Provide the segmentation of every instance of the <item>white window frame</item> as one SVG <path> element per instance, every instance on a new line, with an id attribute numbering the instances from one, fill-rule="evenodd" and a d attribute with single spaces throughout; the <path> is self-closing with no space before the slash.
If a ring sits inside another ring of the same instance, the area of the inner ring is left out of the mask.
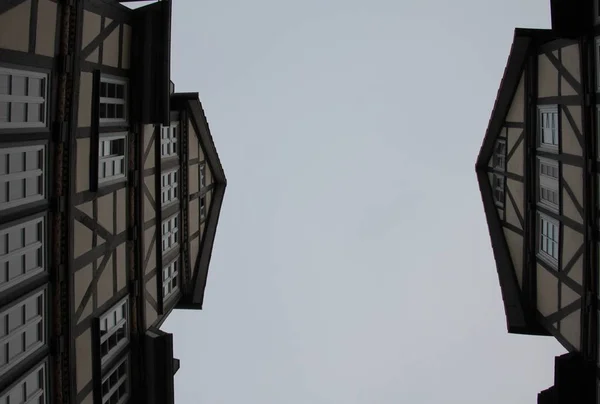
<path id="1" fill-rule="evenodd" d="M 0 284 L 0 292 L 13 287 L 18 284 L 40 273 L 46 271 L 46 250 L 47 246 L 46 239 L 46 216 L 40 216 L 0 230 L 0 278 L 3 281 Z M 40 233 L 40 239 L 29 244 L 25 245 L 25 229 L 31 226 L 35 226 Z M 37 266 L 29 270 L 25 267 L 27 259 L 26 255 L 31 252 L 35 252 L 38 260 L 42 266 Z M 12 279 L 8 280 L 9 268 L 18 262 L 21 266 L 21 274 Z M 21 247 L 9 252 L 9 244 L 17 238 L 21 240 Z M 1 253 L 2 249 L 6 253 Z"/>
<path id="2" fill-rule="evenodd" d="M 47 314 L 47 298 L 46 289 L 44 288 L 33 293 L 0 312 L 0 318 L 4 317 L 4 325 L 6 328 L 6 321 L 8 321 L 8 317 L 12 312 L 20 311 L 21 317 L 25 311 L 25 306 L 27 303 L 42 297 L 42 301 L 41 314 L 20 325 L 5 336 L 0 337 L 0 349 L 3 349 L 6 355 L 10 348 L 4 344 L 17 343 L 23 345 L 23 337 L 28 328 L 35 327 L 40 334 L 41 339 L 26 349 L 11 360 L 7 359 L 7 364 L 0 368 L 0 375 L 3 375 L 34 352 L 45 345 L 47 340 L 47 325 L 48 321 Z"/>
<path id="3" fill-rule="evenodd" d="M 538 174 L 538 194 L 539 192 L 538 204 L 553 211 L 559 213 L 560 197 L 559 178 L 560 174 L 558 161 L 540 157 L 537 160 Z M 542 197 L 544 192 L 549 193 L 554 193 L 557 199 L 556 203 Z M 556 172 L 556 177 L 542 173 L 542 167 L 545 166 Z"/>
<path id="4" fill-rule="evenodd" d="M 47 162 L 46 147 L 42 144 L 23 147 L 0 148 L 0 154 L 8 155 L 10 160 L 10 155 L 19 153 L 36 152 L 42 151 L 42 168 L 14 173 L 0 175 L 0 187 L 5 187 L 6 197 L 9 198 L 10 194 L 9 188 L 11 182 L 33 178 L 37 178 L 40 182 L 40 193 L 6 202 L 0 202 L 0 210 L 8 209 L 46 199 L 46 168 Z"/>
<path id="5" fill-rule="evenodd" d="M 162 234 L 162 251 L 163 255 L 178 246 L 179 220 L 179 214 L 177 213 L 162 221 Z M 168 227 L 172 227 L 169 231 Z"/>
<path id="6" fill-rule="evenodd" d="M 546 215 L 538 212 L 538 235 L 537 239 L 538 243 L 538 256 L 549 264 L 556 268 L 558 267 L 558 261 L 560 254 L 560 224 L 557 220 L 553 219 Z M 546 223 L 552 227 L 552 235 L 544 234 L 544 224 Z M 551 251 L 547 251 L 544 247 L 545 241 L 552 244 Z M 554 235 L 554 231 L 556 231 L 556 239 L 552 238 Z"/>
<path id="7" fill-rule="evenodd" d="M 165 301 L 176 294 L 179 290 L 180 278 L 180 263 L 178 257 L 177 257 L 163 267 L 162 276 L 163 274 L 163 301 Z M 177 285 L 173 286 L 173 280 L 176 280 L 175 284 Z"/>
<path id="8" fill-rule="evenodd" d="M 177 155 L 177 144 L 178 138 L 179 122 L 174 121 L 170 123 L 170 126 L 165 126 L 161 125 L 161 158 L 166 158 L 173 157 Z"/>
<path id="9" fill-rule="evenodd" d="M 98 183 L 101 184 L 125 179 L 127 174 L 128 142 L 127 132 L 120 132 L 106 136 L 101 136 L 99 139 L 98 154 Z M 124 142 L 124 146 L 123 155 L 118 155 L 102 156 L 103 150 L 103 142 L 107 141 L 120 140 L 121 138 Z M 113 164 L 118 161 L 122 161 L 123 172 L 115 175 L 113 165 L 113 175 L 101 178 L 103 166 L 109 164 Z"/>
<path id="10" fill-rule="evenodd" d="M 39 122 L 0 122 L 0 128 L 26 128 L 47 127 L 48 106 L 48 97 L 49 79 L 48 74 L 44 73 L 26 70 L 14 69 L 0 67 L 0 74 L 8 74 L 10 77 L 15 76 L 38 79 L 42 79 L 43 93 L 42 97 L 24 96 L 17 96 L 2 94 L 0 94 L 0 102 L 7 102 L 9 103 L 16 102 L 28 104 L 42 104 L 42 120 Z"/>
<path id="11" fill-rule="evenodd" d="M 496 207 L 504 208 L 505 198 L 506 187 L 505 182 L 506 180 L 504 176 L 499 174 L 493 173 L 492 178 L 493 183 L 492 184 L 493 197 Z M 501 201 L 497 196 L 497 192 L 501 192 L 502 197 Z M 496 184 L 497 180 L 501 181 L 500 182 L 500 186 Z"/>
<path id="12" fill-rule="evenodd" d="M 506 160 L 507 152 L 506 154 L 507 143 L 505 139 L 498 139 L 494 146 L 494 152 L 493 159 L 494 157 L 493 165 L 494 163 L 494 168 L 505 172 L 506 166 Z M 498 153 L 498 148 L 501 144 L 503 147 L 502 151 Z"/>
<path id="13" fill-rule="evenodd" d="M 540 149 L 552 152 L 558 152 L 558 148 L 560 143 L 560 110 L 558 105 L 538 105 L 538 145 Z M 555 130 L 553 131 L 551 126 L 549 127 L 550 131 L 551 143 L 545 142 L 544 138 L 545 130 L 543 126 L 544 122 L 543 117 L 546 114 L 551 114 L 555 115 Z"/>
<path id="14" fill-rule="evenodd" d="M 21 404 L 38 403 L 41 396 L 43 396 L 42 403 L 47 404 L 49 400 L 48 363 L 46 359 L 43 362 L 36 365 L 16 382 L 8 388 L 4 390 L 3 394 L 0 397 L 0 404 L 7 404 L 10 394 L 18 390 L 22 392 L 27 390 L 28 379 L 36 374 L 39 379 L 41 371 L 41 390 L 38 390 L 28 397 L 24 397 L 24 401 L 16 401 L 10 400 L 10 404 Z"/>
<path id="15" fill-rule="evenodd" d="M 110 399 L 114 393 L 116 393 L 121 385 L 126 384 L 126 394 L 120 398 L 117 404 L 121 404 L 126 403 L 130 395 L 130 389 L 131 387 L 129 377 L 130 379 L 130 367 L 129 356 L 127 355 L 110 369 L 102 379 L 101 386 L 102 404 L 106 404 L 110 402 Z M 117 379 L 117 383 L 113 386 L 111 386 L 108 392 L 104 395 L 104 383 L 108 381 L 111 377 L 119 368 L 125 362 L 125 374 Z"/>
<path id="16" fill-rule="evenodd" d="M 100 319 L 100 332 L 102 332 L 103 327 L 107 329 L 106 333 L 104 335 L 100 334 L 100 346 L 106 342 L 124 326 L 125 332 L 125 336 L 111 349 L 103 356 L 100 348 L 101 362 L 102 367 L 123 349 L 122 348 L 128 344 L 130 338 L 129 323 L 129 302 L 128 297 L 126 297 L 110 308 Z M 124 317 L 117 320 L 119 310 L 124 310 Z M 108 327 L 108 324 L 111 320 L 114 324 Z"/>
<path id="17" fill-rule="evenodd" d="M 103 118 L 99 117 L 99 121 L 100 125 L 105 126 L 124 124 L 128 124 L 128 80 L 123 78 L 119 78 L 114 76 L 102 75 L 101 74 L 100 83 L 105 83 L 123 85 L 124 87 L 124 91 L 123 98 L 118 98 L 100 97 L 99 104 L 106 104 L 123 105 L 124 117 L 122 118 Z"/>
<path id="18" fill-rule="evenodd" d="M 177 168 L 173 170 L 169 171 L 161 174 L 161 202 L 163 207 L 172 204 L 178 200 L 178 179 L 179 173 Z"/>

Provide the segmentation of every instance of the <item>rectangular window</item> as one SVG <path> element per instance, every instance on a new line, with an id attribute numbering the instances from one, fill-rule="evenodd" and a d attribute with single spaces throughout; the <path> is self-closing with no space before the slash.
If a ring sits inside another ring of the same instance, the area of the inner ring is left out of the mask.
<path id="1" fill-rule="evenodd" d="M 542 214 L 539 214 L 539 256 L 554 266 L 558 266 L 559 244 L 559 223 L 556 221 Z"/>
<path id="2" fill-rule="evenodd" d="M 129 374 L 128 357 L 126 357 L 112 368 L 102 380 L 102 404 L 122 404 L 126 402 L 129 396 Z"/>
<path id="3" fill-rule="evenodd" d="M 177 238 L 178 228 L 178 216 L 177 214 L 163 221 L 162 226 L 162 250 L 163 254 L 170 250 L 178 244 Z"/>
<path id="4" fill-rule="evenodd" d="M 128 299 L 126 298 L 113 307 L 105 314 L 100 318 L 100 354 L 102 364 L 115 355 L 123 346 L 127 344 L 129 336 L 128 327 Z"/>
<path id="5" fill-rule="evenodd" d="M 500 175 L 494 174 L 493 177 L 493 186 L 494 200 L 497 206 L 502 207 L 504 206 L 505 194 L 504 177 Z"/>
<path id="6" fill-rule="evenodd" d="M 559 121 L 558 108 L 555 104 L 551 106 L 538 106 L 539 116 L 538 122 L 539 128 L 539 137 L 540 147 L 554 151 L 557 151 L 559 143 Z"/>
<path id="7" fill-rule="evenodd" d="M 200 167 L 200 190 L 202 190 L 206 185 L 206 166 L 205 164 L 201 164 Z"/>
<path id="8" fill-rule="evenodd" d="M 179 278 L 179 264 L 177 259 L 176 259 L 163 268 L 163 300 L 165 300 L 174 294 L 178 290 Z"/>
<path id="9" fill-rule="evenodd" d="M 206 198 L 204 197 L 202 197 L 200 201 L 200 215 L 201 219 L 204 219 L 206 214 Z"/>
<path id="10" fill-rule="evenodd" d="M 498 169 L 503 171 L 505 170 L 506 148 L 506 141 L 502 140 L 498 140 L 496 143 L 494 151 L 494 167 Z"/>
<path id="11" fill-rule="evenodd" d="M 179 171 L 175 170 L 167 173 L 161 174 L 161 196 L 163 205 L 169 204 L 176 201 L 178 197 L 177 191 L 178 185 L 178 172 Z"/>
<path id="12" fill-rule="evenodd" d="M 0 210 L 6 209 L 22 205 L 41 200 L 45 198 L 45 147 L 41 145 L 24 147 L 0 149 Z"/>
<path id="13" fill-rule="evenodd" d="M 0 291 L 5 290 L 45 270 L 44 258 L 45 236 L 45 217 L 40 217 L 33 220 L 18 224 L 0 231 Z"/>
<path id="14" fill-rule="evenodd" d="M 22 300 L 18 303 L 0 313 L 0 373 L 4 373 L 13 366 L 44 345 L 46 341 L 45 328 L 45 290 L 42 290 Z"/>
<path id="15" fill-rule="evenodd" d="M 595 53 L 596 65 L 595 63 L 596 69 L 596 85 L 597 91 L 599 91 L 600 93 L 600 37 L 596 37 L 595 42 Z M 597 12 L 596 16 L 597 22 L 600 20 L 600 8 L 598 4 L 598 2 L 596 2 Z"/>
<path id="16" fill-rule="evenodd" d="M 47 366 L 46 362 L 45 362 L 33 368 L 33 369 L 0 396 L 0 404 L 48 404 L 48 389 Z"/>
<path id="17" fill-rule="evenodd" d="M 126 141 L 127 137 L 126 133 L 120 133 L 116 135 L 101 137 L 99 143 L 99 163 L 98 174 L 100 183 L 117 179 L 125 178 L 126 172 Z"/>
<path id="18" fill-rule="evenodd" d="M 100 87 L 99 118 L 101 124 L 127 124 L 127 80 L 102 76 L 100 80 Z"/>
<path id="19" fill-rule="evenodd" d="M 558 162 L 547 159 L 538 158 L 539 182 L 539 203 L 557 212 L 559 208 L 559 171 Z"/>
<path id="20" fill-rule="evenodd" d="M 45 127 L 47 123 L 47 100 L 48 75 L 43 73 L 2 68 L 0 66 L 0 128 L 16 128 Z"/>
<path id="21" fill-rule="evenodd" d="M 177 142 L 178 122 L 171 122 L 171 126 L 161 126 L 161 158 L 164 158 L 174 156 L 177 154 Z"/>

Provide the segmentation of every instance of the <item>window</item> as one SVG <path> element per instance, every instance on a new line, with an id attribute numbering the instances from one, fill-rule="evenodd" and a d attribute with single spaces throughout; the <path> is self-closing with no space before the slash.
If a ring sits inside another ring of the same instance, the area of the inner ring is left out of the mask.
<path id="1" fill-rule="evenodd" d="M 45 195 L 45 178 L 44 174 L 45 164 L 45 151 L 42 145 L 24 147 L 0 149 L 0 210 L 22 205 L 44 199 Z"/>
<path id="2" fill-rule="evenodd" d="M 546 159 L 538 158 L 539 180 L 539 203 L 557 212 L 559 208 L 559 171 L 558 162 Z"/>
<path id="3" fill-rule="evenodd" d="M 559 244 L 559 226 L 558 222 L 542 214 L 539 214 L 539 256 L 555 266 L 558 264 Z"/>
<path id="4" fill-rule="evenodd" d="M 179 270 L 179 265 L 177 259 L 176 259 L 163 268 L 163 299 L 165 300 L 172 295 L 178 290 Z"/>
<path id="5" fill-rule="evenodd" d="M 126 134 L 120 133 L 122 134 L 108 136 L 100 138 L 99 151 L 99 182 L 104 182 L 126 177 L 125 176 L 126 166 Z"/>
<path id="6" fill-rule="evenodd" d="M 112 78 L 101 76 L 100 91 L 99 116 L 101 124 L 106 124 L 127 123 L 127 84 L 125 80 L 121 79 Z"/>
<path id="7" fill-rule="evenodd" d="M 162 248 L 163 254 L 173 248 L 178 243 L 177 239 L 178 225 L 178 216 L 176 215 L 162 222 Z"/>
<path id="8" fill-rule="evenodd" d="M 21 223 L 0 231 L 0 291 L 5 290 L 19 283 L 28 278 L 44 271 L 45 269 L 44 259 L 45 229 L 45 218 L 41 217 L 36 219 Z"/>
<path id="9" fill-rule="evenodd" d="M 200 190 L 202 190 L 206 185 L 206 170 L 205 172 L 206 167 L 205 164 L 201 164 L 200 167 Z"/>
<path id="10" fill-rule="evenodd" d="M 496 143 L 494 151 L 494 157 L 493 155 L 494 161 L 494 167 L 503 171 L 504 171 L 505 167 L 506 149 L 506 141 L 502 140 L 498 140 Z"/>
<path id="11" fill-rule="evenodd" d="M 539 137 L 540 147 L 555 151 L 558 149 L 559 139 L 558 106 L 539 106 Z"/>
<path id="12" fill-rule="evenodd" d="M 177 200 L 178 195 L 177 190 L 178 185 L 177 182 L 178 178 L 178 174 L 177 170 L 175 170 L 170 172 L 162 174 L 161 177 L 161 189 L 162 203 L 163 205 L 171 203 Z"/>
<path id="13" fill-rule="evenodd" d="M 600 37 L 595 38 L 595 48 L 596 70 L 596 85 L 597 91 L 600 91 Z M 596 2 L 597 12 L 596 16 L 597 20 L 600 19 L 600 8 L 598 2 Z"/>
<path id="14" fill-rule="evenodd" d="M 102 380 L 102 404 L 122 404 L 127 401 L 129 394 L 129 387 L 128 378 L 129 374 L 128 357 L 126 357 L 112 368 Z"/>
<path id="15" fill-rule="evenodd" d="M 206 198 L 204 197 L 202 197 L 200 201 L 200 216 L 202 220 L 205 217 L 206 213 Z"/>
<path id="16" fill-rule="evenodd" d="M 100 347 L 101 361 L 103 365 L 112 356 L 122 347 L 128 342 L 128 299 L 125 299 L 109 310 L 100 320 Z"/>
<path id="17" fill-rule="evenodd" d="M 0 404 L 48 404 L 48 399 L 47 392 L 48 388 L 47 367 L 46 362 L 34 368 L 0 397 Z"/>
<path id="18" fill-rule="evenodd" d="M 10 368 L 36 350 L 44 345 L 46 340 L 45 331 L 45 289 L 28 297 L 16 304 L 0 313 L 0 373 L 4 373 Z"/>
<path id="19" fill-rule="evenodd" d="M 47 93 L 47 75 L 42 73 L 2 68 L 0 68 L 0 128 L 12 128 L 45 127 L 47 119 L 46 115 L 47 107 L 46 103 Z"/>
<path id="20" fill-rule="evenodd" d="M 497 206 L 502 207 L 504 206 L 505 192 L 504 184 L 504 180 L 505 180 L 503 176 L 494 174 L 493 177 L 493 188 L 494 200 Z"/>
<path id="21" fill-rule="evenodd" d="M 161 126 L 161 158 L 173 156 L 177 155 L 177 139 L 178 123 L 173 121 L 169 127 Z"/>

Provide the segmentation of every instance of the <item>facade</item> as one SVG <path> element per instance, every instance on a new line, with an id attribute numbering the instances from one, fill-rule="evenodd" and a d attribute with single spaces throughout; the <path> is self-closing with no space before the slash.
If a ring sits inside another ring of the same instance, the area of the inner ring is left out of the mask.
<path id="1" fill-rule="evenodd" d="M 600 132 L 600 21 L 600 9 L 596 1 L 573 2 L 559 0 L 551 1 L 552 30 L 516 29 L 508 60 L 482 146 L 475 166 L 501 287 L 509 333 L 554 336 L 569 352 L 555 359 L 555 385 L 537 395 L 539 403 L 600 403 L 599 330 L 599 228 Z"/>
<path id="2" fill-rule="evenodd" d="M 226 179 L 197 93 L 176 93 L 170 77 L 171 1 L 161 1 L 133 10 L 114 0 L 10 0 L 0 2 L 0 325 L 0 403 L 173 403 L 173 377 L 180 364 L 173 356 L 172 336 L 159 328 L 172 309 L 200 309 L 226 183 Z"/>

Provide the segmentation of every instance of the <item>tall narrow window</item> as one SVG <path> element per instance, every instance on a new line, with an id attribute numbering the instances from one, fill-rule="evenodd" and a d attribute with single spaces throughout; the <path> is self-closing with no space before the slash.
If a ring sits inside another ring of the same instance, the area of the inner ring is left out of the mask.
<path id="1" fill-rule="evenodd" d="M 18 303 L 0 313 L 0 374 L 4 373 L 10 368 L 44 345 L 46 341 L 45 322 L 45 289 L 22 300 Z"/>
<path id="2" fill-rule="evenodd" d="M 129 366 L 128 357 L 126 357 L 112 368 L 102 379 L 102 404 L 124 404 L 127 400 L 129 396 Z"/>
<path id="3" fill-rule="evenodd" d="M 44 173 L 45 167 L 45 150 L 43 145 L 0 149 L 0 210 L 14 207 L 41 200 L 45 198 L 45 177 Z"/>
<path id="4" fill-rule="evenodd" d="M 162 250 L 163 254 L 175 247 L 178 243 L 177 232 L 178 234 L 178 215 L 175 215 L 163 221 L 162 226 Z"/>
<path id="5" fill-rule="evenodd" d="M 9 390 L 4 392 L 0 397 L 0 404 L 48 404 L 48 383 L 47 364 L 45 362 L 36 366 L 23 377 L 14 385 Z"/>
<path id="6" fill-rule="evenodd" d="M 547 159 L 538 158 L 539 182 L 539 203 L 548 208 L 554 211 L 558 211 L 559 207 L 559 171 L 558 162 Z"/>
<path id="7" fill-rule="evenodd" d="M 122 178 L 124 178 L 126 173 L 126 133 L 121 133 L 116 135 L 106 136 L 100 138 L 99 151 L 99 163 L 98 174 L 99 182 L 104 182 Z"/>
<path id="8" fill-rule="evenodd" d="M 127 343 L 129 337 L 128 326 L 128 298 L 121 301 L 100 318 L 100 353 L 102 365 L 111 358 Z"/>
<path id="9" fill-rule="evenodd" d="M 179 171 L 175 170 L 167 173 L 161 174 L 161 194 L 162 204 L 166 205 L 176 201 L 178 197 L 177 191 L 178 187 L 178 172 Z"/>
<path id="10" fill-rule="evenodd" d="M 103 76 L 102 75 L 100 85 L 99 116 L 100 124 L 127 124 L 127 80 Z"/>
<path id="11" fill-rule="evenodd" d="M 179 284 L 179 263 L 177 259 L 176 259 L 170 263 L 163 268 L 163 299 L 166 300 L 171 296 L 178 290 Z"/>
<path id="12" fill-rule="evenodd" d="M 559 248 L 559 240 L 560 236 L 559 231 L 559 223 L 545 215 L 539 213 L 539 256 L 554 266 L 558 266 Z"/>
<path id="13" fill-rule="evenodd" d="M 37 72 L 0 68 L 0 128 L 15 128 L 44 127 L 47 123 L 47 105 L 46 101 L 47 97 L 48 78 L 47 74 Z"/>
<path id="14" fill-rule="evenodd" d="M 539 106 L 539 137 L 540 147 L 553 151 L 557 151 L 559 143 L 559 119 L 558 108 L 555 104 L 550 106 Z"/>
<path id="15" fill-rule="evenodd" d="M 20 223 L 0 231 L 0 291 L 5 290 L 45 270 L 44 258 L 45 242 L 45 217 L 40 217 L 35 219 Z"/>
<path id="16" fill-rule="evenodd" d="M 505 179 L 502 175 L 493 174 L 493 187 L 494 201 L 498 207 L 503 207 L 505 198 L 505 182 L 504 184 Z"/>
<path id="17" fill-rule="evenodd" d="M 161 126 L 161 158 L 165 158 L 177 155 L 177 142 L 178 122 L 171 122 L 171 126 Z"/>
<path id="18" fill-rule="evenodd" d="M 206 198 L 204 197 L 202 197 L 200 201 L 200 215 L 201 219 L 204 219 L 206 215 Z"/>
<path id="19" fill-rule="evenodd" d="M 505 170 L 506 148 L 506 141 L 502 140 L 497 140 L 494 151 L 494 167 L 498 169 L 503 171 Z"/>
<path id="20" fill-rule="evenodd" d="M 201 164 L 200 167 L 200 190 L 202 190 L 206 185 L 206 166 L 205 164 Z"/>

